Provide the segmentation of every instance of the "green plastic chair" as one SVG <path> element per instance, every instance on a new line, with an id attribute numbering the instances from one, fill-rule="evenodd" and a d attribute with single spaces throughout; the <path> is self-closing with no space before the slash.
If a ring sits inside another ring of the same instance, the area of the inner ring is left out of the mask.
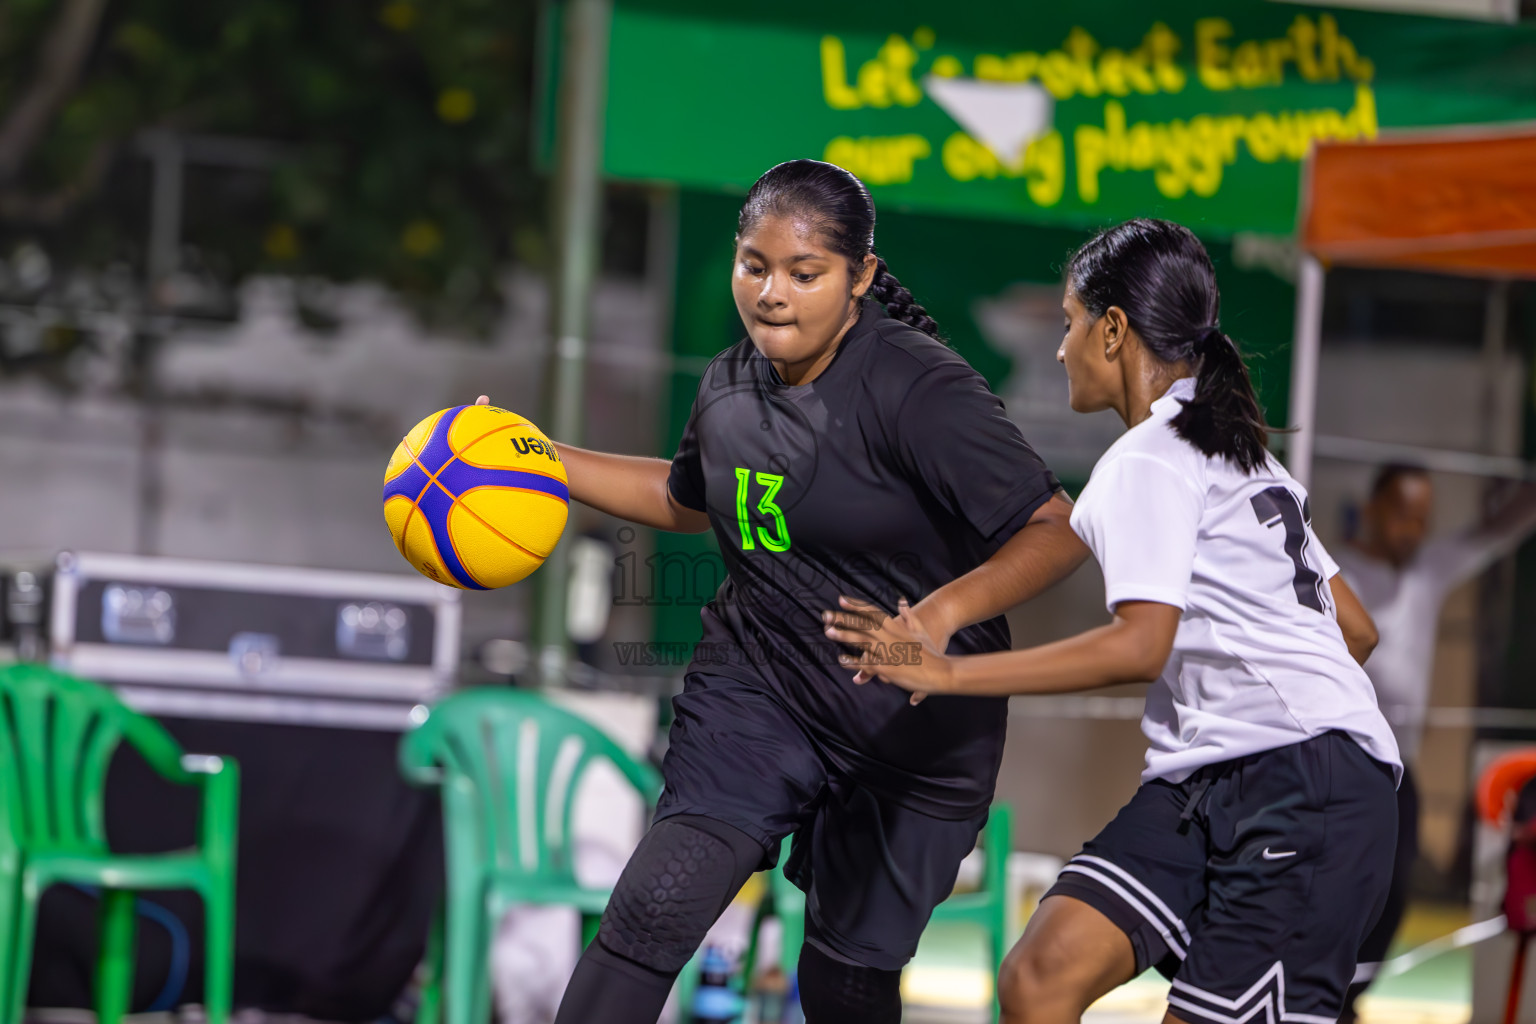
<path id="1" fill-rule="evenodd" d="M 1008 932 L 1008 912 L 1006 890 L 1007 858 L 1012 849 L 1012 815 L 1010 806 L 997 803 L 991 809 L 980 841 L 986 856 L 981 886 L 974 892 L 954 894 L 936 907 L 929 923 L 959 923 L 975 926 L 987 933 L 994 981 L 993 1020 L 1001 1017 L 995 983 L 1012 937 Z M 773 906 L 761 906 L 754 922 L 740 978 L 745 986 L 756 971 L 756 940 L 761 919 L 771 913 L 780 919 L 783 931 L 780 966 L 787 976 L 796 972 L 805 932 L 806 899 L 804 893 L 784 876 L 781 868 L 769 872 L 769 893 Z M 788 859 L 791 841 L 787 837 L 781 850 L 780 865 Z M 697 966 L 696 962 L 689 965 L 690 989 L 696 984 Z"/>
<path id="2" fill-rule="evenodd" d="M 984 865 L 981 886 L 973 892 L 953 894 L 936 908 L 929 923 L 960 923 L 976 927 L 987 933 L 993 980 L 993 1021 L 1000 1019 L 1000 1007 L 996 985 L 1003 961 L 1014 937 L 1009 934 L 1007 891 L 1007 863 L 1012 850 L 1012 810 L 1007 804 L 994 804 L 991 809 L 983 834 Z"/>
<path id="3" fill-rule="evenodd" d="M 612 763 L 652 809 L 662 787 L 658 772 L 635 760 L 598 728 L 532 692 L 485 686 L 461 692 L 438 703 L 422 723 L 403 738 L 399 753 L 402 773 L 412 783 L 442 787 L 447 886 L 441 914 L 429 942 L 418 1024 L 436 1024 L 445 1009 L 447 1024 L 483 1024 L 490 1011 L 488 960 L 490 941 L 502 913 L 515 903 L 568 905 L 582 912 L 584 941 L 590 941 L 612 890 L 582 886 L 575 877 L 572 826 L 573 801 L 582 774 L 599 758 Z"/>
<path id="4" fill-rule="evenodd" d="M 2 1008 L 8 1021 L 22 1020 L 28 991 L 37 906 L 42 893 L 54 883 L 72 883 L 100 888 L 100 950 L 94 980 L 98 1024 L 117 1024 L 129 1008 L 134 977 L 135 891 L 189 889 L 202 896 L 206 917 L 205 1007 L 209 1024 L 225 1024 L 231 1007 L 238 785 L 238 765 L 226 758 L 186 755 L 161 724 L 129 709 L 108 689 L 38 665 L 14 665 L 0 670 L 0 879 L 0 963 L 5 964 Z M 202 789 L 198 845 L 193 849 L 161 854 L 112 854 L 104 840 L 103 795 L 109 761 L 120 742 L 127 742 L 164 780 Z"/>

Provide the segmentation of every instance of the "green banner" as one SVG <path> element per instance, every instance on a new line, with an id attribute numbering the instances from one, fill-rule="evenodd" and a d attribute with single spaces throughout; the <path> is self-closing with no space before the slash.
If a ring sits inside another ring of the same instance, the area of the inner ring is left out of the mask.
<path id="1" fill-rule="evenodd" d="M 1287 234 L 1294 227 L 1300 163 L 1314 140 L 1373 138 L 1383 129 L 1536 119 L 1536 24 L 1505 26 L 1247 0 L 1040 4 L 895 2 L 780 12 L 765 5 L 740 7 L 702 0 L 618 0 L 613 18 L 604 160 L 611 177 L 744 189 L 771 164 L 794 157 L 820 157 L 844 165 L 867 181 L 881 207 L 1086 226 L 1143 214 L 1175 218 L 1210 236 L 1248 230 Z"/>

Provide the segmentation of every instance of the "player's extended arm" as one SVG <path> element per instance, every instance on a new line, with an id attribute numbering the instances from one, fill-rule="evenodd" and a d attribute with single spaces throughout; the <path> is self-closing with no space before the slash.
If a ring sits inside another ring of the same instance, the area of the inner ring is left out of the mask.
<path id="1" fill-rule="evenodd" d="M 1441 550 L 1444 579 L 1448 588 L 1456 586 L 1478 575 L 1490 565 L 1511 552 L 1536 529 L 1536 483 L 1524 483 L 1516 490 L 1483 525 L 1460 536 Z M 1433 560 L 1436 555 L 1429 553 L 1440 547 L 1432 541 L 1425 556 Z"/>
<path id="2" fill-rule="evenodd" d="M 1379 637 L 1373 620 L 1340 573 L 1333 576 L 1329 582 L 1336 609 L 1337 620 L 1350 654 L 1358 664 L 1363 665 L 1377 644 Z"/>
<path id="3" fill-rule="evenodd" d="M 672 496 L 668 485 L 671 463 L 666 459 L 611 454 L 583 449 L 556 442 L 556 447 L 567 468 L 570 492 L 575 499 L 616 517 L 663 530 L 687 533 L 702 533 L 710 528 L 708 514 L 680 505 Z"/>
<path id="4" fill-rule="evenodd" d="M 857 655 L 843 655 L 844 666 L 858 669 L 861 677 L 870 673 L 918 694 L 995 695 L 1065 693 L 1121 683 L 1150 681 L 1160 675 L 1171 652 L 1182 612 L 1175 606 L 1153 602 L 1123 601 L 1115 607 L 1113 622 L 1072 637 L 1028 649 L 967 656 L 946 656 L 934 648 L 909 608 L 901 607 L 896 617 L 886 617 L 878 607 L 844 597 L 842 607 L 878 624 L 859 629 L 828 623 L 826 634 L 833 639 L 865 648 Z"/>
<path id="5" fill-rule="evenodd" d="M 935 641 L 944 647 L 954 632 L 972 624 L 988 620 L 1033 597 L 1073 572 L 1089 556 L 1089 550 L 1068 525 L 1073 503 L 1060 490 L 1036 510 L 1026 524 L 981 565 L 927 595 L 912 610 Z"/>
<path id="6" fill-rule="evenodd" d="M 642 525 L 673 532 L 700 533 L 711 528 L 707 514 L 681 505 L 672 497 L 668 484 L 671 463 L 667 459 L 620 455 L 594 451 L 554 442 L 566 469 L 570 493 L 573 498 L 610 515 Z M 482 395 L 480 405 L 488 400 Z"/>

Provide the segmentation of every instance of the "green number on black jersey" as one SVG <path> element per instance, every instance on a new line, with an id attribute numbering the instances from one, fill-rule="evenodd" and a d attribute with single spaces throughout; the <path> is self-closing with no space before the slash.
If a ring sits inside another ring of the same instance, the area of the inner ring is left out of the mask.
<path id="1" fill-rule="evenodd" d="M 756 511 L 773 518 L 775 531 L 771 536 L 763 526 L 755 526 L 756 537 L 769 551 L 782 552 L 789 550 L 790 540 L 783 512 L 772 500 L 783 484 L 784 476 L 759 471 L 755 476 L 756 482 L 767 490 L 757 502 Z M 755 550 L 754 525 L 749 521 L 748 508 L 748 487 L 754 475 L 748 468 L 736 467 L 735 472 L 738 483 L 736 498 L 736 508 L 743 550 Z"/>

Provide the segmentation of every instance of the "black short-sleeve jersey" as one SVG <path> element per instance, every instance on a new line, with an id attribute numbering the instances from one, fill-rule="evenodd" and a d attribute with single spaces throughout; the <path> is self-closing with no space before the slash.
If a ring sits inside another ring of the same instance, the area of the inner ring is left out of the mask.
<path id="1" fill-rule="evenodd" d="M 1000 761 L 1007 715 L 1004 698 L 934 697 L 913 708 L 905 692 L 881 682 L 860 687 L 837 661 L 838 646 L 825 637 L 819 614 L 847 592 L 893 610 L 900 595 L 913 603 L 986 561 L 1060 486 L 980 376 L 957 353 L 867 301 L 822 374 L 806 385 L 788 386 L 747 338 L 718 355 L 707 368 L 672 466 L 668 488 L 679 503 L 708 513 L 726 565 L 727 579 L 702 612 L 704 631 L 690 668 L 760 685 L 784 704 L 838 767 L 902 804 L 940 817 L 963 818 L 987 807 Z M 1006 621 L 1000 617 L 962 629 L 950 640 L 950 653 L 984 653 L 1011 646 Z"/>

